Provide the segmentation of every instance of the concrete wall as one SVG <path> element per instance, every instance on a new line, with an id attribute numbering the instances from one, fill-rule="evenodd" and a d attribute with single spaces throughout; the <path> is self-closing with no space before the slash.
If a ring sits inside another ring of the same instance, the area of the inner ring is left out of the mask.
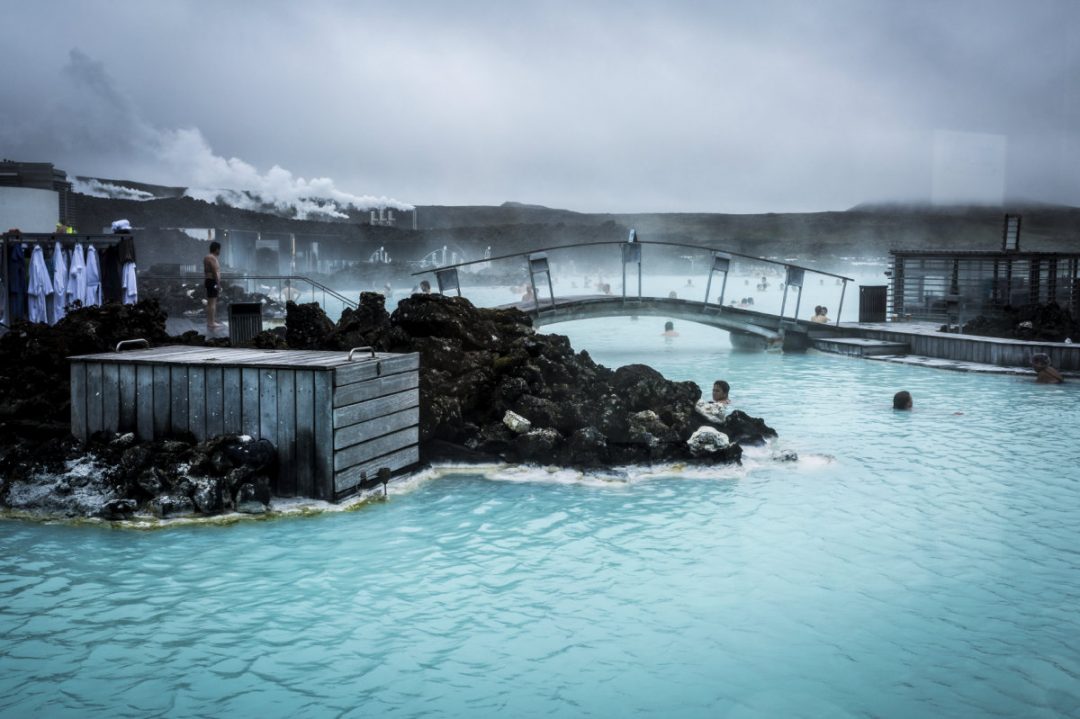
<path id="1" fill-rule="evenodd" d="M 15 228 L 28 232 L 53 232 L 59 219 L 59 197 L 57 191 L 31 188 L 13 187 L 0 187 L 0 232 Z"/>

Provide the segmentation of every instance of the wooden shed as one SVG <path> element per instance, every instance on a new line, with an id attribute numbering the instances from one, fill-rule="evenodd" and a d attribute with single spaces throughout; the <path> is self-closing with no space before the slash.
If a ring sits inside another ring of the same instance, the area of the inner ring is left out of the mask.
<path id="1" fill-rule="evenodd" d="M 199 440 L 230 432 L 270 440 L 278 450 L 279 470 L 275 495 L 319 498 L 334 501 L 355 493 L 364 480 L 373 479 L 381 468 L 397 471 L 418 463 L 419 383 L 419 354 L 376 353 L 367 349 L 337 352 L 163 346 L 154 348 L 71 357 L 71 422 L 73 435 L 84 440 L 96 432 L 134 432 L 141 441 L 189 433 Z"/>

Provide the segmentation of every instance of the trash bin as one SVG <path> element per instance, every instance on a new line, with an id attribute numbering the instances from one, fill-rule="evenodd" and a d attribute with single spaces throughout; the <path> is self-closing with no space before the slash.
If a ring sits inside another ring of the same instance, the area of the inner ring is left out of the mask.
<path id="1" fill-rule="evenodd" d="M 258 302 L 245 302 L 243 303 L 234 303 L 229 306 L 229 335 L 231 346 L 239 346 L 248 342 L 263 330 L 262 321 L 262 304 Z"/>
<path id="2" fill-rule="evenodd" d="M 859 322 L 885 322 L 887 313 L 887 285 L 879 286 L 861 286 L 859 297 Z"/>

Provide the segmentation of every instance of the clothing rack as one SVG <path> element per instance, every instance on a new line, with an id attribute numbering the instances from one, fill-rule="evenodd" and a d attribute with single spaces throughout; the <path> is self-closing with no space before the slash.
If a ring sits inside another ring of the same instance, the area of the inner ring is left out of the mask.
<path id="1" fill-rule="evenodd" d="M 6 332 L 11 320 L 9 291 L 10 283 L 8 257 L 9 246 L 20 244 L 32 247 L 39 244 L 43 250 L 52 250 L 58 241 L 64 250 L 70 250 L 77 244 L 102 248 L 114 247 L 125 241 L 134 242 L 134 235 L 130 233 L 38 233 L 9 230 L 0 235 L 0 311 L 0 333 Z"/>

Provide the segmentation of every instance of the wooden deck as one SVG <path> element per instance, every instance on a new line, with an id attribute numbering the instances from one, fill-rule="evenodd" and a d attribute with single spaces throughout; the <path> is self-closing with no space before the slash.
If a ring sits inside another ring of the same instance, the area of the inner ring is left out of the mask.
<path id="1" fill-rule="evenodd" d="M 356 353 L 351 361 L 345 352 L 270 350 L 166 346 L 148 349 L 71 357 L 71 407 L 72 434 L 84 440 L 96 432 L 134 431 L 141 441 L 190 433 L 199 441 L 221 434 L 234 433 L 270 440 L 277 449 L 280 469 L 275 494 L 336 500 L 356 492 L 363 481 L 374 478 L 380 468 L 398 471 L 418 462 L 419 389 L 419 354 Z"/>
<path id="2" fill-rule="evenodd" d="M 938 324 L 905 322 L 884 323 L 842 323 L 835 331 L 837 336 L 851 338 L 860 338 L 907 345 L 909 354 L 932 358 L 1013 368 L 1030 366 L 1031 354 L 1048 353 L 1054 366 L 1063 371 L 1080 371 L 1080 338 L 1075 338 L 1073 343 L 1035 341 L 988 337 L 940 332 Z M 823 339 L 819 334 L 815 339 Z"/>

